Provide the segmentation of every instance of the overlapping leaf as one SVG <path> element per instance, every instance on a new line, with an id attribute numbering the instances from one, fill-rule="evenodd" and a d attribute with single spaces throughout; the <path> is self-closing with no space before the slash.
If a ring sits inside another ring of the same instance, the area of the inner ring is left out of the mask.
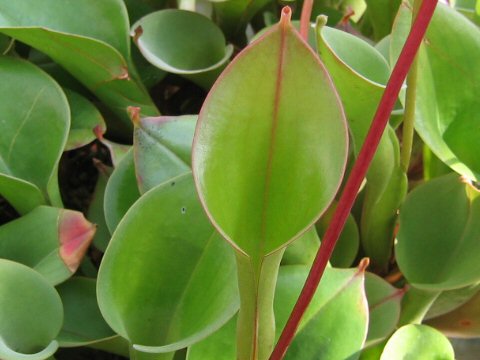
<path id="1" fill-rule="evenodd" d="M 0 358 L 6 360 L 26 359 L 31 360 L 42 360 L 50 357 L 58 349 L 58 343 L 54 340 L 59 332 L 63 322 L 63 310 L 60 298 L 54 287 L 45 280 L 42 275 L 26 266 L 0 258 Z"/>
<path id="2" fill-rule="evenodd" d="M 480 89 L 480 70 L 476 61 L 480 56 L 480 29 L 447 5 L 439 5 L 427 32 L 423 47 L 419 54 L 419 72 L 417 91 L 416 123 L 415 128 L 424 141 L 443 162 L 460 174 L 479 180 L 480 162 L 478 155 L 480 149 L 478 121 L 479 117 L 477 110 L 480 105 L 480 98 L 476 95 Z M 397 57 L 408 31 L 411 20 L 411 12 L 407 6 L 401 5 L 392 34 L 392 61 Z M 447 49 L 445 44 L 449 44 Z"/>
<path id="3" fill-rule="evenodd" d="M 132 35 L 141 52 L 150 63 L 165 71 L 182 75 L 208 89 L 226 65 L 233 52 L 233 45 L 225 46 L 225 37 L 219 28 L 208 18 L 195 12 L 173 9 L 169 9 L 151 13 L 142 18 L 132 26 Z"/>
<path id="4" fill-rule="evenodd" d="M 209 215 L 221 233 L 243 252 L 257 260 L 280 248 L 307 229 L 319 216 L 332 200 L 343 174 L 347 150 L 345 123 L 341 106 L 327 74 L 306 43 L 301 40 L 285 15 L 282 21 L 263 36 L 248 47 L 230 64 L 212 89 L 199 116 L 193 150 L 193 168 L 199 194 Z"/>
<path id="5" fill-rule="evenodd" d="M 147 352 L 168 352 L 177 350 L 197 341 L 216 330 L 232 316 L 238 308 L 238 299 L 233 252 L 218 236 L 204 215 L 195 193 L 191 174 L 187 174 L 154 188 L 139 199 L 121 222 L 108 247 L 100 268 L 97 287 L 100 309 L 108 324 L 119 334 L 125 338 L 139 350 Z"/>
<path id="6" fill-rule="evenodd" d="M 112 122 L 109 130 L 115 130 L 122 136 L 128 139 L 131 124 L 126 110 L 128 106 L 140 106 L 144 115 L 154 115 L 159 114 L 142 84 L 138 80 L 130 58 L 128 15 L 122 0 L 108 0 L 98 1 L 94 0 L 72 1 L 60 3 L 54 0 L 41 0 L 37 1 L 21 0 L 15 1 L 1 0 L 0 5 L 0 31 L 21 41 L 45 53 L 75 76 L 81 82 L 111 108 L 123 121 L 119 123 Z"/>
<path id="7" fill-rule="evenodd" d="M 43 206 L 41 206 L 24 216 L 0 227 L 0 257 L 16 261 L 24 264 L 33 268 L 43 275 L 49 282 L 55 285 L 67 279 L 76 271 L 92 240 L 95 233 L 95 226 L 86 220 L 80 212 Z"/>
<path id="8" fill-rule="evenodd" d="M 480 214 L 480 191 L 454 174 L 449 174 L 432 180 L 416 188 L 407 196 L 400 213 L 400 227 L 398 235 L 398 242 L 395 249 L 397 262 L 402 272 L 410 283 L 420 288 L 435 290 L 448 290 L 467 286 L 480 281 L 480 264 L 477 259 L 480 251 L 480 225 L 478 221 Z"/>
<path id="9" fill-rule="evenodd" d="M 455 358 L 453 349 L 447 338 L 438 331 L 428 326 L 422 325 L 406 325 L 395 332 L 386 345 L 381 356 L 380 360 L 388 360 L 427 359 L 452 360 Z"/>
<path id="10" fill-rule="evenodd" d="M 28 62 L 8 57 L 0 57 L 0 111 L 2 115 L 0 122 L 1 131 L 0 136 L 0 194 L 6 198 L 20 213 L 26 213 L 41 204 L 52 203 L 61 207 L 61 201 L 57 181 L 57 166 L 66 142 L 70 123 L 70 116 L 68 103 L 64 94 L 58 85 L 46 74 Z"/>

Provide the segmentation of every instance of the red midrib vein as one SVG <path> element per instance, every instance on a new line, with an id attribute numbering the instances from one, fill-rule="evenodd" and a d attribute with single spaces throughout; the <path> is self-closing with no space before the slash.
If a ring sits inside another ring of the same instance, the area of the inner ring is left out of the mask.
<path id="1" fill-rule="evenodd" d="M 282 17 L 279 24 L 280 38 L 277 73 L 273 106 L 272 117 L 272 124 L 270 134 L 270 141 L 267 160 L 264 190 L 263 205 L 261 217 L 261 229 L 259 249 L 260 265 L 253 264 L 256 278 L 256 283 L 257 289 L 256 294 L 257 298 L 255 302 L 255 314 L 254 335 L 252 353 L 252 359 L 258 359 L 258 332 L 259 328 L 258 319 L 258 305 L 259 287 L 260 283 L 259 279 L 261 274 L 263 261 L 263 254 L 265 249 L 266 237 L 266 222 L 268 203 L 270 196 L 270 190 L 272 166 L 275 148 L 279 114 L 279 110 L 282 91 L 283 80 L 282 76 L 283 72 L 286 48 L 286 44 L 287 28 L 290 22 L 290 14 L 289 9 L 282 11 Z"/>

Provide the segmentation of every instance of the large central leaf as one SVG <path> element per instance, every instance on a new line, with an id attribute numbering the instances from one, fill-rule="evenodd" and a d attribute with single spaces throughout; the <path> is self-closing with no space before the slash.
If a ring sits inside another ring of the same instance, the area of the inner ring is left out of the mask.
<path id="1" fill-rule="evenodd" d="M 289 9 L 283 13 L 281 22 L 243 51 L 224 72 L 212 89 L 200 113 L 193 149 L 193 169 L 200 196 L 211 219 L 224 236 L 249 256 L 259 258 L 278 249 L 307 229 L 319 216 L 333 199 L 343 174 L 347 151 L 347 129 L 341 105 L 328 75 L 317 57 L 300 37 L 288 20 Z"/>

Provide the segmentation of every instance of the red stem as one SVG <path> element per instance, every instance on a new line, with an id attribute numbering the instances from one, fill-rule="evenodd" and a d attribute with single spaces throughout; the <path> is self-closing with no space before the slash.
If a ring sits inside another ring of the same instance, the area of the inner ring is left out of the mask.
<path id="1" fill-rule="evenodd" d="M 306 42 L 308 38 L 308 33 L 310 25 L 310 21 L 313 5 L 314 0 L 304 0 L 304 2 L 302 8 L 301 16 L 300 21 L 300 34 L 302 38 L 303 38 Z"/>
<path id="2" fill-rule="evenodd" d="M 391 75 L 365 140 L 348 179 L 331 222 L 325 234 L 305 284 L 286 325 L 269 360 L 282 360 L 294 336 L 303 315 L 314 295 L 337 240 L 344 226 L 352 207 L 359 189 L 377 148 L 400 90 L 422 41 L 437 4 L 437 0 L 423 0 L 422 4 L 400 55 Z M 302 10 L 302 21 L 304 12 Z"/>

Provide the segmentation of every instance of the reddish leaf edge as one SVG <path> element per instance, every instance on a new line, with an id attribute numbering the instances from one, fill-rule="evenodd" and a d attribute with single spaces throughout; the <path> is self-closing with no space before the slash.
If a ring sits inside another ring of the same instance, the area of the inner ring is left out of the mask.
<path id="1" fill-rule="evenodd" d="M 316 291 L 332 252 L 355 201 L 358 191 L 370 165 L 392 111 L 401 88 L 417 53 L 437 5 L 437 0 L 423 0 L 417 17 L 414 22 L 400 55 L 390 77 L 374 117 L 369 131 L 348 179 L 331 222 L 325 234 L 301 293 L 274 349 L 269 360 L 279 360 L 283 359 L 293 338 L 301 320 Z"/>
<path id="2" fill-rule="evenodd" d="M 345 112 L 344 112 L 340 97 L 335 87 L 332 79 L 326 67 L 317 54 L 308 43 L 304 40 L 296 29 L 292 26 L 291 21 L 292 9 L 288 6 L 284 6 L 281 11 L 281 18 L 279 22 L 268 30 L 261 36 L 244 49 L 231 61 L 217 79 L 208 94 L 199 113 L 193 139 L 191 165 L 195 186 L 197 196 L 208 219 L 221 236 L 240 254 L 249 257 L 249 255 L 230 238 L 217 223 L 209 210 L 200 188 L 198 176 L 196 169 L 196 155 L 197 141 L 199 137 L 200 124 L 204 121 L 205 105 L 215 92 L 218 85 L 230 72 L 237 62 L 240 57 L 244 56 L 250 52 L 253 44 L 257 44 L 265 39 L 271 33 L 277 30 L 277 26 L 284 30 L 288 27 L 290 27 L 299 40 L 303 42 L 309 52 L 313 55 L 325 76 L 326 80 L 335 94 L 336 101 L 342 112 L 342 121 L 345 127 L 345 133 L 346 145 L 348 148 L 348 127 Z M 294 241 L 298 239 L 311 229 L 327 209 L 328 205 L 324 210 L 315 217 L 307 226 L 292 237 L 288 242 L 264 255 L 269 256 L 286 247 Z M 347 163 L 346 159 L 348 152 L 347 148 L 345 156 L 342 174 L 345 174 Z M 337 193 L 343 179 L 339 179 L 336 192 Z M 328 203 L 331 204 L 334 199 L 335 195 L 332 196 Z"/>

